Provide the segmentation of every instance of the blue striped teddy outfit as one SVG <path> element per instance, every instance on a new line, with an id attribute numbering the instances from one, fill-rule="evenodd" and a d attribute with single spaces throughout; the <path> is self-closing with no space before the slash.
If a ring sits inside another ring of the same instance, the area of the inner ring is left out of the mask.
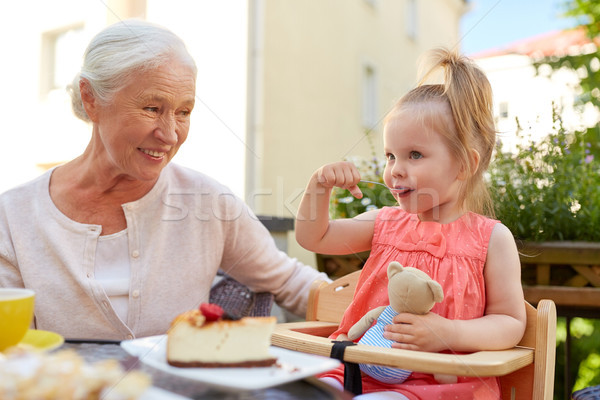
<path id="1" fill-rule="evenodd" d="M 383 337 L 384 327 L 392 323 L 393 317 L 399 314 L 390 306 L 387 306 L 379 316 L 373 326 L 368 329 L 358 343 L 367 345 L 387 348 L 391 348 L 394 341 L 387 339 Z M 398 384 L 404 382 L 410 375 L 412 371 L 397 368 L 368 364 L 359 364 L 361 371 L 381 382 L 393 384 Z"/>

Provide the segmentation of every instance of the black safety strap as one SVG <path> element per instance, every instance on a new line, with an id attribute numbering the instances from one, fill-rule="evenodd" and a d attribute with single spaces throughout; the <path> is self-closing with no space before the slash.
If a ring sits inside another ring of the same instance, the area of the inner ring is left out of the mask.
<path id="1" fill-rule="evenodd" d="M 356 343 L 349 341 L 333 341 L 333 346 L 329 357 L 337 359 L 344 364 L 344 389 L 356 395 L 362 394 L 362 387 L 361 372 L 358 364 L 344 361 L 344 354 L 346 347 L 356 345 Z"/>

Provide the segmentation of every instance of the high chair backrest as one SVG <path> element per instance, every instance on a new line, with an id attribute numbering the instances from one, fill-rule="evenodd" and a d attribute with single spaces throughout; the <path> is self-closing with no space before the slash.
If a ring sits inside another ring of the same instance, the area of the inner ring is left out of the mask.
<path id="1" fill-rule="evenodd" d="M 553 392 L 556 343 L 556 309 L 554 303 L 550 300 L 541 300 L 536 308 L 526 302 L 527 322 L 525 333 L 518 346 L 534 349 L 534 359 L 532 363 L 511 373 L 499 377 L 501 384 L 503 399 L 518 400 L 522 399 L 549 400 L 553 398 Z M 339 323 L 345 310 L 352 301 L 357 282 L 361 271 L 357 271 L 340 278 L 329 284 L 322 282 L 313 283 L 309 296 L 307 315 L 307 321 L 315 321 Z"/>
<path id="2" fill-rule="evenodd" d="M 306 316 L 306 320 L 311 321 L 340 322 L 344 312 L 351 302 L 353 298 L 358 279 L 361 271 L 359 270 L 341 277 L 329 284 L 323 281 L 317 281 L 312 284 L 310 291 Z"/>

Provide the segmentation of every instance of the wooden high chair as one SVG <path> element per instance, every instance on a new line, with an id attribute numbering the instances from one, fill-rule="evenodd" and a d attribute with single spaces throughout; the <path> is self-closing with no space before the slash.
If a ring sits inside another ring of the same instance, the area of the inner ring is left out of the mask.
<path id="1" fill-rule="evenodd" d="M 499 376 L 503 399 L 519 400 L 523 399 L 550 400 L 553 396 L 555 358 L 556 310 L 554 302 L 550 300 L 540 300 L 537 309 L 526 302 L 527 322 L 525 333 L 519 345 L 511 349 L 499 351 L 482 351 L 461 355 L 433 353 L 359 345 L 346 347 L 343 356 L 344 362 L 377 364 L 407 369 L 425 373 L 435 373 L 459 376 Z M 315 282 L 310 291 L 306 321 L 278 324 L 272 336 L 273 345 L 297 351 L 330 357 L 334 342 L 327 337 L 336 330 L 344 312 L 353 298 L 360 271 L 356 271 L 340 278 L 329 284 L 325 282 Z"/>

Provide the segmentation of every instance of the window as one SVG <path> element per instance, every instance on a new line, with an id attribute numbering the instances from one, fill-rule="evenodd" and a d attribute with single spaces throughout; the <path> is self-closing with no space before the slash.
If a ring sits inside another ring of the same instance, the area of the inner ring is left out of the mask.
<path id="1" fill-rule="evenodd" d="M 373 128 L 378 123 L 377 90 L 377 74 L 374 66 L 370 64 L 366 64 L 363 66 L 362 89 L 362 119 L 363 127 L 369 129 Z"/>
<path id="2" fill-rule="evenodd" d="M 64 89 L 72 80 L 81 67 L 83 53 L 85 49 L 86 43 L 83 26 L 84 25 L 80 24 L 51 31 L 44 33 L 42 37 L 42 46 L 40 90 L 42 96 L 44 97 L 54 90 L 59 89 Z"/>
<path id="3" fill-rule="evenodd" d="M 502 118 L 508 118 L 509 116 L 509 106 L 508 102 L 500 102 L 499 105 L 499 117 Z"/>
<path id="4" fill-rule="evenodd" d="M 418 24 L 417 19 L 418 21 L 418 9 L 417 0 L 406 0 L 406 8 L 405 21 L 406 33 L 409 38 L 413 40 L 417 39 Z"/>

